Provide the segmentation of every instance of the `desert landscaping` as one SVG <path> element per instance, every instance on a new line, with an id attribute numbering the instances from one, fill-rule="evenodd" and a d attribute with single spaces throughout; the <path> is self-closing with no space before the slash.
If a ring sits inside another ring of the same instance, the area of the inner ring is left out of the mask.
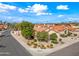
<path id="1" fill-rule="evenodd" d="M 33 24 L 32 26 L 31 22 L 29 25 L 29 22 L 23 22 L 25 23 L 20 23 L 16 24 L 13 31 L 12 31 L 14 34 L 25 38 L 25 40 L 24 40 L 27 45 L 33 48 L 48 49 L 50 49 L 64 44 L 70 42 L 77 40 L 78 40 L 79 35 L 78 32 L 78 28 L 73 27 L 73 24 L 51 24 L 53 25 L 47 24 Z M 24 26 L 24 30 L 23 27 L 21 26 Z M 31 27 L 28 27 L 29 26 Z M 22 27 L 22 30 L 21 28 Z"/>

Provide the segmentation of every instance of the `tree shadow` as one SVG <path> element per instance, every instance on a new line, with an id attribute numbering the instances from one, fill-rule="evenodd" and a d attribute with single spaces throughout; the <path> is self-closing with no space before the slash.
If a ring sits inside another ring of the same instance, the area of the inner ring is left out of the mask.
<path id="1" fill-rule="evenodd" d="M 7 46 L 1 45 L 0 44 L 0 48 L 5 48 Z"/>
<path id="2" fill-rule="evenodd" d="M 0 37 L 4 37 L 6 35 L 0 35 Z"/>

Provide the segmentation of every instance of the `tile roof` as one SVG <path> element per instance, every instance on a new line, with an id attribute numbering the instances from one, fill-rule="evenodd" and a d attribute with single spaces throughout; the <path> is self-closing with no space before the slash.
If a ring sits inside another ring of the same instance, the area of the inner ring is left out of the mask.
<path id="1" fill-rule="evenodd" d="M 77 29 L 73 28 L 71 24 L 45 24 L 47 25 L 43 24 L 37 24 L 34 26 L 34 30 L 38 31 L 39 32 L 46 31 L 46 29 L 49 29 L 57 32 L 64 31 L 66 29 L 72 31 L 76 30 Z"/>

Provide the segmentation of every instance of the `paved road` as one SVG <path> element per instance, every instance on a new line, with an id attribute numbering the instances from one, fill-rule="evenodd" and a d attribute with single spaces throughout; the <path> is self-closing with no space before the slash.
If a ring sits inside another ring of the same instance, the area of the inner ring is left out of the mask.
<path id="1" fill-rule="evenodd" d="M 31 56 L 31 54 L 26 50 L 24 50 L 26 49 L 22 46 L 11 36 L 10 31 L 11 30 L 8 30 L 4 32 L 3 32 L 1 37 L 0 35 L 0 56 Z"/>
<path id="2" fill-rule="evenodd" d="M 62 49 L 63 50 L 60 50 L 51 54 L 48 55 L 51 56 L 79 56 L 79 42 L 77 43 L 76 43 L 72 45 Z"/>

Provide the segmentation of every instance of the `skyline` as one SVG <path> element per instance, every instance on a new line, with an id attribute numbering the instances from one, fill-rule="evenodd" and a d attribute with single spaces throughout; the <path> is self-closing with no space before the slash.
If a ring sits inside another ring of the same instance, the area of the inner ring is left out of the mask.
<path id="1" fill-rule="evenodd" d="M 78 18 L 79 12 L 79 7 L 78 9 L 79 5 L 79 2 L 0 2 L 0 20 L 5 21 L 11 22 L 15 22 L 28 21 L 34 23 L 54 23 L 69 22 L 79 22 L 79 16 Z"/>

